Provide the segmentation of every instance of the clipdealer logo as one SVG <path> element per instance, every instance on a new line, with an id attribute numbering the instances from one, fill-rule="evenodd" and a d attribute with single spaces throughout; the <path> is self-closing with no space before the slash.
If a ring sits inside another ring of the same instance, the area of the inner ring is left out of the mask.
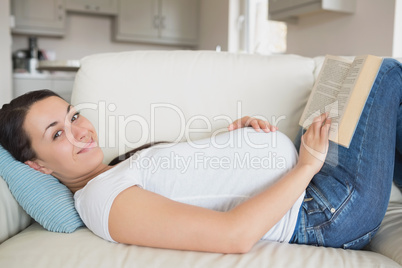
<path id="1" fill-rule="evenodd" d="M 216 137 L 220 134 L 227 132 L 227 126 L 235 120 L 244 116 L 242 112 L 242 103 L 238 100 L 236 110 L 237 118 L 232 118 L 228 115 L 223 114 L 214 116 L 210 118 L 204 115 L 198 114 L 186 117 L 184 111 L 179 107 L 170 103 L 152 103 L 149 107 L 149 111 L 145 111 L 141 114 L 119 114 L 117 106 L 113 103 L 108 103 L 104 100 L 97 103 L 81 103 L 74 106 L 77 111 L 80 111 L 83 116 L 89 115 L 89 119 L 95 119 L 99 139 L 98 143 L 101 148 L 118 148 L 118 155 L 123 154 L 130 149 L 135 148 L 149 142 L 155 142 L 157 137 L 157 132 L 164 132 L 158 124 L 166 114 L 173 115 L 171 121 L 174 122 L 176 136 L 172 138 L 166 146 L 171 146 L 176 143 L 185 141 L 195 148 L 200 149 L 212 146 L 216 148 L 224 148 L 228 146 L 233 146 L 234 141 L 231 139 L 224 143 L 218 143 Z M 257 115 L 249 115 L 267 121 L 274 125 L 278 125 L 281 121 L 286 119 L 286 116 L 272 116 L 269 118 Z M 191 135 L 198 136 L 211 137 L 207 143 L 201 144 L 197 142 L 200 139 L 193 139 Z M 263 148 L 267 145 L 259 144 L 254 144 L 246 137 L 243 141 L 256 148 Z M 212 125 L 220 125 L 225 126 L 214 130 Z M 271 146 L 275 146 L 276 142 L 274 140 Z"/>

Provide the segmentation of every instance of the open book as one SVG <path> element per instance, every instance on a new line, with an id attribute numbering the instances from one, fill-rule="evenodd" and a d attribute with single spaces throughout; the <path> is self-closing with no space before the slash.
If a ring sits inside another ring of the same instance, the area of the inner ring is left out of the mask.
<path id="1" fill-rule="evenodd" d="M 306 128 L 310 125 L 315 117 L 325 112 L 329 112 L 329 116 L 332 120 L 329 136 L 330 140 L 343 146 L 349 148 L 354 132 L 367 99 L 382 63 L 382 58 L 370 55 L 358 56 L 351 60 L 345 58 L 327 55 L 324 61 L 323 66 L 315 83 L 310 96 L 299 123 L 302 127 Z"/>

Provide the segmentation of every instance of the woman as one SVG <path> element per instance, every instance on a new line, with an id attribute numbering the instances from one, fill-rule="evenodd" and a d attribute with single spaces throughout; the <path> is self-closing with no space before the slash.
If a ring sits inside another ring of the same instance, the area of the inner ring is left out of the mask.
<path id="1" fill-rule="evenodd" d="M 73 107 L 58 97 L 43 91 L 27 102 L 20 98 L 3 107 L 0 113 L 0 131 L 1 143 L 15 158 L 44 173 L 54 175 L 75 194 L 76 206 L 85 223 L 91 230 L 105 239 L 124 243 L 155 247 L 227 253 L 245 253 L 261 238 L 295 243 L 358 249 L 367 244 L 378 229 L 387 208 L 395 165 L 400 166 L 399 157 L 401 118 L 400 106 L 402 87 L 402 69 L 400 63 L 385 59 L 368 99 L 349 149 L 328 142 L 328 132 L 331 121 L 326 114 L 318 116 L 303 136 L 297 164 L 294 155 L 294 150 L 284 136 L 278 133 L 278 146 L 271 146 L 270 150 L 277 154 L 283 153 L 283 159 L 289 164 L 281 171 L 277 169 L 262 170 L 267 173 L 267 188 L 260 183 L 250 188 L 253 196 L 242 196 L 233 203 L 229 200 L 225 208 L 214 209 L 177 201 L 146 189 L 148 181 L 138 181 L 137 177 L 131 175 L 132 170 L 152 180 L 149 169 L 142 169 L 138 164 L 141 159 L 162 159 L 167 150 L 158 145 L 142 151 L 125 161 L 113 167 L 102 163 L 103 155 L 97 144 L 97 135 L 92 125 L 75 111 Z M 230 130 L 251 125 L 256 129 L 276 131 L 269 123 L 254 119 L 242 118 L 229 125 Z M 166 184 L 173 194 L 178 188 L 182 192 L 208 188 L 203 183 L 190 187 L 178 178 L 173 185 Z M 184 143 L 171 147 L 185 155 L 194 152 Z M 239 145 L 231 152 L 247 154 Z M 254 141 L 260 142 L 268 141 L 262 133 Z M 221 184 L 216 191 L 223 191 L 231 183 Z M 215 175 L 213 168 L 203 179 Z M 395 176 L 397 183 L 401 181 L 396 167 Z M 211 188 L 216 188 L 214 183 L 207 184 Z M 254 155 L 258 151 L 248 147 Z M 217 154 L 227 149 L 213 151 Z M 235 131 L 236 136 L 242 131 Z"/>

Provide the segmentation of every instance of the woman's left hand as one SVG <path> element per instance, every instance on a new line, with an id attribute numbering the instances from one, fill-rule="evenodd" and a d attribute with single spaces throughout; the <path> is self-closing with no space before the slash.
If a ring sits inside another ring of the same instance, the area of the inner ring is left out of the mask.
<path id="1" fill-rule="evenodd" d="M 267 121 L 248 116 L 246 116 L 236 120 L 228 126 L 228 130 L 231 131 L 240 128 L 252 126 L 256 131 L 260 131 L 261 129 L 265 132 L 273 132 L 279 129 L 277 127 L 272 125 Z"/>

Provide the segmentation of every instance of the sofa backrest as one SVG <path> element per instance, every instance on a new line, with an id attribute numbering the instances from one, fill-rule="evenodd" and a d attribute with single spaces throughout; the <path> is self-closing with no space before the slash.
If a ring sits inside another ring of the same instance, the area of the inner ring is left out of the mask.
<path id="1" fill-rule="evenodd" d="M 160 140 L 171 141 L 193 140 L 209 136 L 225 130 L 230 122 L 245 115 L 262 117 L 273 123 L 278 125 L 279 129 L 293 139 L 297 133 L 300 116 L 314 82 L 315 63 L 313 59 L 293 55 L 265 56 L 198 51 L 137 51 L 129 52 L 100 54 L 87 57 L 81 61 L 81 67 L 76 77 L 71 101 L 97 128 L 101 145 L 105 153 L 105 162 L 133 147 L 137 147 L 147 142 Z"/>

